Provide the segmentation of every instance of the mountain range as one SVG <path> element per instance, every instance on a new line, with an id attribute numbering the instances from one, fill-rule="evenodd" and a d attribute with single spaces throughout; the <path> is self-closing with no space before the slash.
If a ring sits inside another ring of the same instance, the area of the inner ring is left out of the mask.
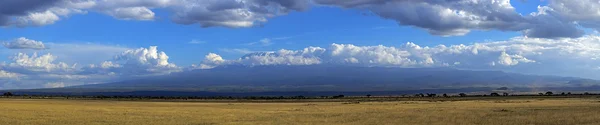
<path id="1" fill-rule="evenodd" d="M 186 95 L 233 95 L 255 94 L 264 95 L 293 95 L 298 93 L 311 94 L 328 94 L 341 93 L 360 94 L 369 93 L 392 94 L 406 94 L 424 92 L 481 92 L 494 91 L 498 88 L 510 88 L 509 91 L 521 92 L 555 90 L 584 91 L 592 91 L 598 87 L 600 81 L 589 79 L 570 77 L 547 76 L 510 73 L 499 71 L 483 71 L 463 70 L 448 68 L 411 68 L 377 67 L 336 66 L 324 65 L 288 66 L 239 66 L 231 65 L 209 69 L 201 69 L 139 79 L 110 83 L 75 86 L 60 88 L 24 90 L 18 91 L 30 93 L 60 93 L 65 94 L 90 93 L 135 94 L 143 93 L 156 95 L 165 94 L 169 95 L 176 93 Z"/>

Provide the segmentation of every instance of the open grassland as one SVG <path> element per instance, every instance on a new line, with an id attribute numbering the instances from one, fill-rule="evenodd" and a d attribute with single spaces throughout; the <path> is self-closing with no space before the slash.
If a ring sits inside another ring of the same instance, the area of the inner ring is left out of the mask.
<path id="1" fill-rule="evenodd" d="M 162 124 L 168 125 L 189 124 L 285 124 L 387 124 L 395 125 L 402 124 L 413 124 L 436 125 L 457 124 L 466 125 L 470 124 L 501 125 L 528 124 L 553 125 L 580 124 L 600 124 L 600 103 L 598 98 L 547 98 L 543 99 L 508 99 L 453 101 L 400 101 L 380 102 L 376 101 L 355 103 L 347 102 L 313 102 L 281 103 L 207 102 L 151 102 L 129 101 L 85 100 L 35 99 L 0 99 L 0 125 L 61 124 L 101 125 L 110 124 L 145 125 Z"/>

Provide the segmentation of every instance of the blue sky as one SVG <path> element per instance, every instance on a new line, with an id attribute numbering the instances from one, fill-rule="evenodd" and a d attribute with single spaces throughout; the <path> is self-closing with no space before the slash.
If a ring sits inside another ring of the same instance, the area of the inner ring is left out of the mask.
<path id="1" fill-rule="evenodd" d="M 503 40 L 522 35 L 517 32 L 491 30 L 487 31 L 474 31 L 466 35 L 447 37 L 432 35 L 416 27 L 399 25 L 394 20 L 384 19 L 374 15 L 363 15 L 369 11 L 325 6 L 317 6 L 303 12 L 292 12 L 286 15 L 271 18 L 264 24 L 247 28 L 234 28 L 216 27 L 202 28 L 198 25 L 182 25 L 171 22 L 168 13 L 163 9 L 154 9 L 157 19 L 152 21 L 119 20 L 107 15 L 95 12 L 90 12 L 84 15 L 74 15 L 62 19 L 51 25 L 36 27 L 9 27 L 0 29 L 0 40 L 8 40 L 20 37 L 24 37 L 45 42 L 62 43 L 93 43 L 111 45 L 117 45 L 132 48 L 155 46 L 168 53 L 172 62 L 181 65 L 189 65 L 200 62 L 205 54 L 212 52 L 218 53 L 225 58 L 232 59 L 240 57 L 242 53 L 223 52 L 223 49 L 245 49 L 255 51 L 272 51 L 280 49 L 299 49 L 309 46 L 318 46 L 325 47 L 333 43 L 351 44 L 364 46 L 375 45 L 398 46 L 410 41 L 425 46 L 434 46 L 440 44 L 448 45 L 457 44 L 469 44 L 477 42 Z M 510 1 L 519 13 L 526 14 L 537 11 L 537 6 L 544 5 L 544 2 L 532 0 L 527 2 L 515 1 Z M 272 40 L 273 44 L 267 46 L 259 45 L 244 45 L 249 43 L 256 42 L 266 38 Z M 188 44 L 194 40 L 203 42 L 199 44 Z M 195 58 L 189 56 L 190 53 L 201 54 Z M 8 60 L 6 57 L 0 60 Z"/>
<path id="2" fill-rule="evenodd" d="M 4 47 L 0 49 L 0 80 L 0 89 L 57 87 L 108 82 L 134 78 L 213 68 L 226 65 L 315 65 L 322 64 L 393 67 L 446 67 L 469 70 L 495 70 L 527 74 L 567 76 L 600 79 L 596 74 L 600 72 L 600 38 L 598 31 L 600 24 L 599 3 L 594 0 L 571 1 L 567 0 L 443 0 L 420 1 L 336 0 L 284 0 L 280 1 L 264 0 L 34 0 L 28 1 L 8 0 L 0 2 L 0 40 Z"/>

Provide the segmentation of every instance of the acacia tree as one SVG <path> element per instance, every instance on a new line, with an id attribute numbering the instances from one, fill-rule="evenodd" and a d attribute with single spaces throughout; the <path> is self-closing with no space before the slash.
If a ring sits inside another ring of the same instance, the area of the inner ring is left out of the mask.
<path id="1" fill-rule="evenodd" d="M 13 93 L 9 92 L 5 92 L 4 94 L 3 92 L 3 96 L 13 96 Z"/>

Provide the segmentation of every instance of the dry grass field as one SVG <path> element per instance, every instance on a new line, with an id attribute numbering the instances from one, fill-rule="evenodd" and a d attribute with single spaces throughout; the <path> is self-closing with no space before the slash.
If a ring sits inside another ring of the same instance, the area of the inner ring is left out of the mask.
<path id="1" fill-rule="evenodd" d="M 439 125 L 455 124 L 466 125 L 472 124 L 483 125 L 505 125 L 528 124 L 551 125 L 584 124 L 600 124 L 600 100 L 593 98 L 584 99 L 578 98 L 567 98 L 563 99 L 526 99 L 492 100 L 448 101 L 410 101 L 349 103 L 341 102 L 309 102 L 287 103 L 230 103 L 224 102 L 220 103 L 208 102 L 151 102 L 129 101 L 83 100 L 37 99 L 0 99 L 0 125 L 41 125 L 46 124 L 50 125 L 63 124 L 98 125 L 116 124 L 123 125 L 152 125 L 157 124 L 174 125 L 235 124 L 321 124 L 389 124 L 393 125 L 408 124 Z"/>

